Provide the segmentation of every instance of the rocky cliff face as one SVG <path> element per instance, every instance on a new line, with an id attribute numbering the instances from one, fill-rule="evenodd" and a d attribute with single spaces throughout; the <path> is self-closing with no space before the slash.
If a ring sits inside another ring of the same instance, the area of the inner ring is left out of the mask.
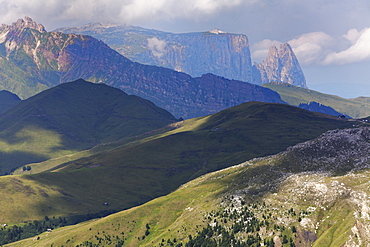
<path id="1" fill-rule="evenodd" d="M 232 79 L 240 80 L 248 82 L 252 82 L 252 68 L 248 41 L 247 36 L 222 33 L 216 33 L 214 31 L 190 35 L 177 35 L 173 37 L 176 43 L 185 45 L 173 45 L 168 47 L 168 51 L 162 58 L 164 61 L 165 65 L 175 65 L 174 69 L 186 72 L 194 76 L 199 76 L 205 73 L 211 73 Z"/>
<path id="2" fill-rule="evenodd" d="M 279 50 L 274 46 L 270 47 L 267 57 L 261 64 L 255 63 L 253 69 L 254 83 L 258 84 L 262 84 L 272 82 L 280 82 L 287 83 L 298 86 L 302 87 L 307 88 L 306 81 L 303 72 L 297 59 L 292 49 L 288 43 L 280 44 Z"/>
<path id="3" fill-rule="evenodd" d="M 209 75 L 205 77 L 194 78 L 189 75 L 161 67 L 145 65 L 133 62 L 120 54 L 101 41 L 90 36 L 71 34 L 64 34 L 60 32 L 46 32 L 42 26 L 33 22 L 30 18 L 26 18 L 10 25 L 3 25 L 0 30 L 0 81 L 3 88 L 17 94 L 22 98 L 27 98 L 49 87 L 81 78 L 94 82 L 101 82 L 121 89 L 129 94 L 134 94 L 142 97 L 169 111 L 178 117 L 190 118 L 209 114 L 249 101 L 263 101 L 275 103 L 284 103 L 278 94 L 269 89 L 256 87 L 247 83 Z M 231 49 L 236 50 L 244 48 L 235 44 Z M 153 45 L 158 51 L 160 47 Z"/>
<path id="4" fill-rule="evenodd" d="M 177 34 L 131 26 L 123 26 L 112 24 L 93 23 L 84 26 L 71 28 L 62 28 L 56 30 L 66 33 L 73 33 L 89 35 L 93 36 L 105 42 L 120 53 L 134 61 L 145 64 L 161 66 L 169 68 L 198 77 L 206 73 L 210 73 L 232 79 L 244 81 L 260 85 L 272 81 L 286 82 L 297 86 L 306 87 L 306 82 L 298 61 L 289 45 L 284 43 L 278 51 L 276 47 L 272 47 L 268 56 L 264 63 L 252 65 L 248 39 L 246 35 L 238 34 L 230 34 L 217 29 L 212 30 L 208 32 L 196 33 L 187 33 Z"/>
<path id="5" fill-rule="evenodd" d="M 206 32 L 176 34 L 130 26 L 122 26 L 111 24 L 92 23 L 81 27 L 57 29 L 59 31 L 66 33 L 74 33 L 91 35 L 102 40 L 115 49 L 123 55 L 137 62 L 145 64 L 161 66 L 173 69 L 180 72 L 184 72 L 193 76 L 198 77 L 206 73 L 210 73 L 224 77 L 248 82 L 252 83 L 252 66 L 247 35 L 226 33 L 216 29 Z"/>

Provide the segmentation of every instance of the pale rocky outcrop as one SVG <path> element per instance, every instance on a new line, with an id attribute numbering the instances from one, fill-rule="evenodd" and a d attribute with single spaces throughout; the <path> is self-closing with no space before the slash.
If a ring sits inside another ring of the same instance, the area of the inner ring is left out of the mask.
<path id="1" fill-rule="evenodd" d="M 280 44 L 279 50 L 276 46 L 271 46 L 269 50 L 268 54 L 265 60 L 261 64 L 255 63 L 254 65 L 253 72 L 254 84 L 262 84 L 272 82 L 281 82 L 290 84 L 302 87 L 307 88 L 305 77 L 298 61 L 291 47 L 288 43 Z"/>

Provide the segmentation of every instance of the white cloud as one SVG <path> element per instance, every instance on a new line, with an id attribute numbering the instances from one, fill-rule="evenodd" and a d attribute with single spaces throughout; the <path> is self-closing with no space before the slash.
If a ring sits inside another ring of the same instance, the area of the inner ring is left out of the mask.
<path id="1" fill-rule="evenodd" d="M 356 29 L 351 29 L 346 33 L 348 34 L 342 36 L 351 42 L 351 44 L 355 44 L 359 38 L 362 34 L 362 32 L 360 32 Z"/>
<path id="2" fill-rule="evenodd" d="M 119 1 L 115 0 L 51 0 L 47 1 L 39 0 L 0 0 L 0 22 L 9 24 L 24 16 L 28 16 L 47 26 L 49 25 L 56 27 L 57 23 L 78 24 L 97 21 L 112 21 L 122 23 L 131 24 L 140 21 L 156 21 L 160 20 L 165 21 L 173 19 L 183 19 L 194 20 L 194 18 L 201 17 L 218 13 L 226 9 L 234 8 L 240 6 L 248 6 L 261 0 L 184 0 L 180 1 L 176 0 L 123 0 Z"/>
<path id="3" fill-rule="evenodd" d="M 291 46 L 301 65 L 308 65 L 320 62 L 327 53 L 329 53 L 329 49 L 333 42 L 333 38 L 326 34 L 322 32 L 313 32 L 304 34 L 295 39 L 288 41 Z M 257 62 L 262 60 L 266 58 L 268 51 L 270 46 L 274 45 L 278 47 L 282 42 L 274 40 L 265 39 L 257 43 L 252 45 L 252 55 L 253 59 Z"/>
<path id="4" fill-rule="evenodd" d="M 167 45 L 166 42 L 155 37 L 151 38 L 149 38 L 147 39 L 148 43 L 147 46 L 149 50 L 153 53 L 153 55 L 159 59 L 164 55 L 166 51 L 165 49 Z"/>
<path id="5" fill-rule="evenodd" d="M 317 63 L 320 63 L 325 56 L 331 49 L 334 43 L 334 39 L 326 33 L 322 32 L 314 32 L 308 33 L 302 35 L 295 39 L 288 41 L 291 46 L 301 65 L 309 65 Z"/>
<path id="6" fill-rule="evenodd" d="M 326 56 L 323 62 L 324 65 L 337 64 L 341 65 L 359 62 L 367 60 L 370 60 L 370 28 L 367 28 L 359 32 L 356 30 L 352 29 L 344 36 L 351 41 L 352 45 L 348 49 L 338 52 L 332 52 Z"/>
<path id="7" fill-rule="evenodd" d="M 146 0 L 131 0 L 126 4 L 122 5 L 120 17 L 127 23 L 129 23 L 145 19 L 163 20 L 182 19 L 188 19 L 192 20 L 221 12 L 226 9 L 234 8 L 240 6 L 248 6 L 260 0 L 184 0 L 180 1 L 176 0 L 154 0 L 150 1 Z"/>

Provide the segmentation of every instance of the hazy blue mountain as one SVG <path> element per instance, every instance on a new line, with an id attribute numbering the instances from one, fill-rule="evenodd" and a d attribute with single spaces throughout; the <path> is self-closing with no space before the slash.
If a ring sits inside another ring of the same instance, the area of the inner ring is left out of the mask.
<path id="1" fill-rule="evenodd" d="M 5 79 L 1 81 L 1 86 L 10 91 L 17 94 L 22 98 L 27 98 L 41 91 L 64 82 L 72 81 L 81 78 L 92 82 L 103 83 L 122 89 L 126 93 L 140 96 L 169 111 L 177 117 L 190 118 L 210 114 L 249 101 L 261 101 L 275 103 L 284 103 L 278 94 L 271 90 L 241 81 L 232 80 L 210 75 L 194 78 L 187 74 L 163 67 L 145 65 L 131 61 L 114 50 L 104 43 L 90 36 L 71 34 L 64 34 L 60 32 L 46 32 L 42 25 L 33 22 L 31 18 L 26 17 L 10 25 L 3 25 L 0 29 L 0 58 L 0 66 L 4 69 L 0 70 L 0 76 Z"/>
<path id="2" fill-rule="evenodd" d="M 298 61 L 289 45 L 284 43 L 278 52 L 275 46 L 270 48 L 270 52 L 265 61 L 260 65 L 252 66 L 248 38 L 245 34 L 230 34 L 217 29 L 205 32 L 191 33 L 182 33 L 178 34 L 166 32 L 134 26 L 96 23 L 92 23 L 80 27 L 62 28 L 56 30 L 66 33 L 72 33 L 90 35 L 102 40 L 123 55 L 137 62 L 153 65 L 162 66 L 186 73 L 198 77 L 205 73 L 210 73 L 232 79 L 244 81 L 260 85 L 272 81 L 280 81 L 307 88 L 304 76 Z M 271 70 L 275 70 L 279 73 L 272 73 Z"/>
<path id="3" fill-rule="evenodd" d="M 342 113 L 338 112 L 331 107 L 329 106 L 325 106 L 325 105 L 312 101 L 314 102 L 306 103 L 302 103 L 297 107 L 311 111 L 323 113 L 330 115 L 346 118 L 350 118 L 350 117 Z"/>
<path id="4" fill-rule="evenodd" d="M 232 79 L 244 81 L 252 83 L 252 68 L 248 38 L 246 35 L 225 33 L 217 29 L 206 32 L 190 33 L 182 33 L 178 34 L 143 28 L 135 26 L 96 23 L 92 23 L 81 27 L 61 28 L 55 30 L 67 33 L 72 33 L 90 35 L 102 40 L 115 49 L 123 55 L 137 62 L 145 64 L 161 66 L 173 69 L 177 71 L 184 72 L 196 77 L 206 73 L 210 73 Z"/>

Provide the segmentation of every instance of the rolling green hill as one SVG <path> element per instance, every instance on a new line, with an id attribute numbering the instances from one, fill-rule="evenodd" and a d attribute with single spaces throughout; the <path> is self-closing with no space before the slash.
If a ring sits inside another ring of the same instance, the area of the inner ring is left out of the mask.
<path id="1" fill-rule="evenodd" d="M 313 101 L 331 107 L 340 113 L 345 114 L 353 118 L 361 118 L 370 116 L 370 98 L 363 97 L 352 99 L 347 99 L 332 95 L 322 93 L 312 90 L 284 83 L 273 82 L 262 85 L 279 93 L 282 99 L 289 104 L 297 106 L 301 103 L 309 103 Z"/>
<path id="2" fill-rule="evenodd" d="M 369 162 L 370 140 L 370 128 L 363 128 L 329 131 L 314 140 L 296 145 L 276 155 L 247 162 L 202 176 L 185 184 L 169 195 L 157 198 L 143 205 L 114 214 L 107 217 L 57 229 L 43 233 L 33 238 L 10 244 L 10 246 L 191 246 L 261 246 L 261 242 L 266 246 L 368 246 L 370 237 L 368 230 L 369 193 L 368 182 L 370 178 Z"/>
<path id="3" fill-rule="evenodd" d="M 110 142 L 145 133 L 177 121 L 171 114 L 148 101 L 136 96 L 130 96 L 118 89 L 102 84 L 95 84 L 82 80 L 66 83 L 42 92 L 35 96 L 21 102 L 0 116 L 0 164 L 1 174 L 8 173 L 13 169 L 34 162 L 38 162 L 90 148 L 98 144 Z"/>
<path id="4" fill-rule="evenodd" d="M 352 126 L 355 122 L 339 120 L 326 115 L 314 113 L 287 105 L 250 102 L 220 112 L 206 117 L 188 120 L 177 124 L 177 129 L 126 144 L 120 147 L 85 158 L 62 164 L 54 168 L 54 172 L 45 172 L 29 175 L 0 177 L 0 182 L 5 187 L 0 192 L 2 198 L 7 198 L 0 205 L 0 211 L 7 213 L 2 216 L 2 221 L 10 223 L 17 223 L 31 220 L 42 219 L 46 216 L 54 217 L 82 214 L 95 213 L 106 210 L 120 210 L 138 205 L 175 190 L 180 185 L 203 174 L 230 166 L 253 158 L 277 153 L 292 145 L 318 136 L 327 130 Z"/>

